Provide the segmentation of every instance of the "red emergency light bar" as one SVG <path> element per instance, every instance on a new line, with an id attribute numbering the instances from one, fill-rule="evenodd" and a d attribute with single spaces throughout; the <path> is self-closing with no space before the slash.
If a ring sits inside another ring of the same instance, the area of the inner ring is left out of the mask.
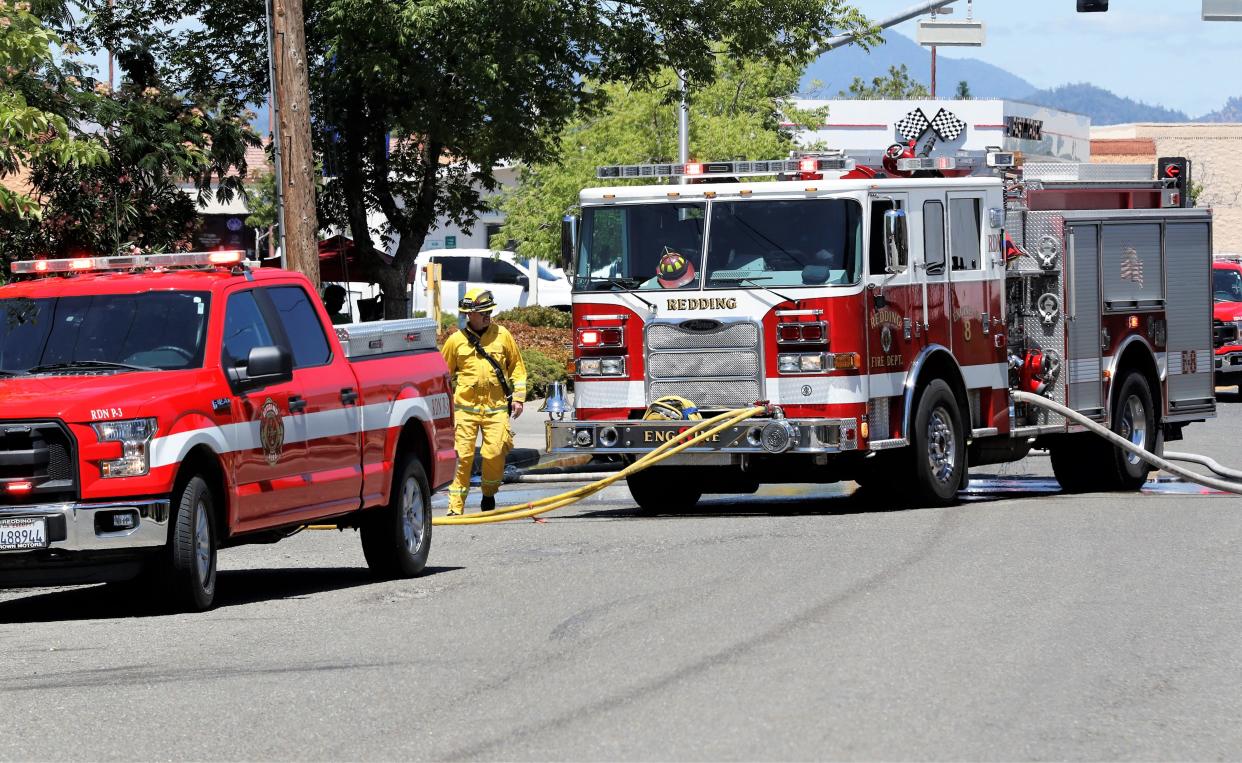
<path id="1" fill-rule="evenodd" d="M 46 274 L 76 272 L 122 271 L 160 268 L 230 266 L 242 264 L 245 254 L 242 250 L 222 250 L 220 251 L 130 255 L 103 257 L 84 257 L 13 262 L 10 268 L 14 274 Z"/>
<path id="2" fill-rule="evenodd" d="M 655 178 L 662 177 L 699 177 L 714 176 L 729 177 L 778 175 L 833 171 L 846 172 L 855 169 L 855 159 L 833 156 L 829 157 L 805 157 L 789 159 L 771 160 L 708 162 L 690 162 L 683 164 L 650 164 L 597 166 L 597 179 Z"/>

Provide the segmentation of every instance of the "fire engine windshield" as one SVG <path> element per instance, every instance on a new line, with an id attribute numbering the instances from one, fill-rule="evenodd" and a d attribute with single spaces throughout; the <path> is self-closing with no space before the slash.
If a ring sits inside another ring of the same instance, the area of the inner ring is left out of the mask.
<path id="1" fill-rule="evenodd" d="M 699 284 L 706 214 L 706 203 L 665 204 L 661 203 L 584 209 L 575 281 L 575 287 L 580 290 L 651 289 L 697 288 Z"/>
<path id="2" fill-rule="evenodd" d="M 812 199 L 808 200 L 760 200 L 713 203 L 707 259 L 707 288 L 743 285 L 768 286 L 798 286 L 843 285 L 856 283 L 861 273 L 862 248 L 860 204 L 844 199 Z"/>
<path id="3" fill-rule="evenodd" d="M 0 370 L 10 375 L 35 371 L 83 368 L 126 370 L 169 370 L 201 367 L 203 360 L 210 293 L 164 291 L 133 294 L 111 294 L 49 298 L 12 298 L 0 300 Z"/>

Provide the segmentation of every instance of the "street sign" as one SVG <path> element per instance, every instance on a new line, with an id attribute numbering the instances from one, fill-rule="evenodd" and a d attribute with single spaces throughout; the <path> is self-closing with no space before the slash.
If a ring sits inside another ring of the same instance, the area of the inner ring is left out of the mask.
<path id="1" fill-rule="evenodd" d="M 986 38 L 985 23 L 969 21 L 920 21 L 918 26 L 917 41 L 920 45 L 929 46 L 982 46 Z"/>
<path id="2" fill-rule="evenodd" d="M 454 235 L 446 235 L 444 245 L 446 249 L 455 249 L 457 242 L 457 237 Z"/>

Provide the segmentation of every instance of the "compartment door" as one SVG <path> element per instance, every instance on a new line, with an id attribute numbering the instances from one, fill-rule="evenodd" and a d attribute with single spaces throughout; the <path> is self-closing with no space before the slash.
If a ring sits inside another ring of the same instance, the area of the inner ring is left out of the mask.
<path id="1" fill-rule="evenodd" d="M 1102 414 L 1104 410 L 1101 353 L 1102 334 L 1099 265 L 1099 246 L 1100 226 L 1096 224 L 1071 224 L 1067 226 L 1066 259 L 1064 264 L 1067 269 L 1067 356 L 1062 371 L 1068 373 L 1068 406 L 1087 415 Z"/>
<path id="2" fill-rule="evenodd" d="M 1205 221 L 1189 222 L 1168 222 L 1165 233 L 1165 252 L 1168 272 L 1166 313 L 1168 324 L 1167 351 L 1167 393 L 1170 413 L 1214 406 L 1214 365 L 1212 334 L 1213 304 L 1211 282 L 1210 224 Z"/>

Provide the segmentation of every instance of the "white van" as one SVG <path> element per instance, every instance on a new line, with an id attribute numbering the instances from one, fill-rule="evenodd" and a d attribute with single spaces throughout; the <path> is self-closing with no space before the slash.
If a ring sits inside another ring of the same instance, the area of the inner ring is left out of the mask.
<path id="1" fill-rule="evenodd" d="M 521 306 L 540 305 L 569 311 L 571 307 L 571 286 L 563 271 L 539 262 L 535 279 L 535 262 L 517 257 L 513 252 L 482 249 L 439 249 L 420 252 L 416 261 L 416 272 L 413 289 L 413 310 L 428 312 L 425 265 L 434 262 L 441 265 L 441 311 L 456 314 L 459 301 L 469 288 L 477 286 L 492 290 L 499 312 Z"/>

